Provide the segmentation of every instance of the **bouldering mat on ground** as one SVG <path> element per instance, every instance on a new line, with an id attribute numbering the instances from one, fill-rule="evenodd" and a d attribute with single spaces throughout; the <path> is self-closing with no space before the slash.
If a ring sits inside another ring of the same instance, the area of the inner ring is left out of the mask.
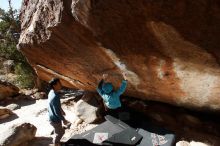
<path id="1" fill-rule="evenodd" d="M 130 145 L 136 145 L 142 138 L 142 136 L 134 129 L 119 120 L 114 118 L 115 117 L 107 116 L 109 118 L 106 118 L 107 120 L 98 126 L 88 131 L 78 135 L 75 135 L 64 145 L 69 146 L 73 146 L 78 145 L 76 146 L 87 145 L 99 145 L 114 146 Z M 99 138 L 101 140 L 96 140 Z M 107 135 L 107 139 L 106 137 Z"/>
<path id="2" fill-rule="evenodd" d="M 140 127 L 136 129 L 133 128 L 128 125 L 120 120 L 108 115 L 108 116 L 105 117 L 106 121 L 94 128 L 81 134 L 77 135 L 75 135 L 65 143 L 65 146 L 85 146 L 96 145 L 117 146 L 131 145 L 144 146 L 173 146 L 174 144 L 175 139 L 175 135 L 171 132 L 163 128 L 161 128 L 148 124 L 144 119 L 141 123 Z"/>

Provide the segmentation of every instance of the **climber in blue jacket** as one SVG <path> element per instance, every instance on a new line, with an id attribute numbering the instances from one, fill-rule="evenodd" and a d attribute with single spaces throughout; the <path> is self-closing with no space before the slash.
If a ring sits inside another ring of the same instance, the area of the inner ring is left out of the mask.
<path id="1" fill-rule="evenodd" d="M 115 110 L 121 108 L 122 104 L 121 106 L 120 95 L 122 95 L 124 93 L 127 85 L 127 83 L 126 77 L 123 73 L 124 79 L 123 81 L 122 79 L 122 83 L 119 89 L 118 90 L 114 90 L 113 87 L 112 83 L 108 82 L 105 82 L 105 81 L 108 76 L 108 74 L 104 74 L 103 77 L 103 78 L 99 83 L 97 89 L 97 91 L 102 98 L 105 106 L 106 110 L 109 111 Z"/>

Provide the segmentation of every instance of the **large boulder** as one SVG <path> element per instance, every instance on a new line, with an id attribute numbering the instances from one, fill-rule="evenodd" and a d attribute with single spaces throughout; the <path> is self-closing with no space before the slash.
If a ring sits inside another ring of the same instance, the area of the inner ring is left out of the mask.
<path id="1" fill-rule="evenodd" d="M 5 131 L 1 131 L 0 136 L 0 145 L 3 146 L 21 146 L 22 144 L 27 142 L 33 139 L 35 136 L 37 128 L 33 125 L 29 123 L 22 123 L 24 124 L 15 125 L 11 127 Z"/>
<path id="2" fill-rule="evenodd" d="M 149 1 L 143 0 L 134 1 L 128 0 L 50 0 L 46 1 L 40 0 L 24 0 L 22 5 L 21 14 L 21 27 L 22 31 L 19 42 L 18 47 L 28 59 L 39 77 L 43 80 L 47 81 L 56 76 L 62 79 L 64 85 L 69 87 L 95 91 L 97 85 L 103 73 L 110 73 L 110 80 L 116 87 L 120 87 L 121 77 L 121 73 L 126 73 L 129 83 L 125 95 L 132 96 L 137 98 L 160 101 L 186 107 L 200 109 L 209 109 L 220 110 L 220 66 L 219 68 L 220 56 L 219 46 L 220 38 L 220 4 L 218 0 L 202 0 L 198 1 L 178 0 L 153 0 Z"/>
<path id="3" fill-rule="evenodd" d="M 99 119 L 100 113 L 99 114 L 101 106 L 101 105 L 99 101 L 97 99 L 95 94 L 89 93 L 85 93 L 85 94 L 74 106 L 74 111 L 77 116 L 81 119 L 87 123 L 92 123 Z M 78 122 L 81 120 L 77 121 Z"/>
<path id="4" fill-rule="evenodd" d="M 0 100 L 2 100 L 8 97 L 14 96 L 19 94 L 19 88 L 9 83 L 0 81 Z"/>

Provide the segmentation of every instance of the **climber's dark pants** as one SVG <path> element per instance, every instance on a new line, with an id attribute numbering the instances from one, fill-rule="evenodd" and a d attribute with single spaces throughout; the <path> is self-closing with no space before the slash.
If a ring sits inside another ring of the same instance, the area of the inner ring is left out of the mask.
<path id="1" fill-rule="evenodd" d="M 106 108 L 105 111 L 106 109 L 106 115 L 110 115 L 116 118 L 119 118 L 119 112 L 120 114 L 123 110 L 123 109 L 121 106 L 120 108 L 114 109 L 110 109 Z"/>

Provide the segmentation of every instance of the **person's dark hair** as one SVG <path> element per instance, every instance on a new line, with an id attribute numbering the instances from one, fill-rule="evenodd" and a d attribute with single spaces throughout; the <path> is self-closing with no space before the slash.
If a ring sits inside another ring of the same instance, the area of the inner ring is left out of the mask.
<path id="1" fill-rule="evenodd" d="M 50 80 L 49 83 L 50 88 L 54 89 L 53 88 L 53 86 L 57 84 L 59 81 L 60 83 L 60 79 L 58 78 L 54 78 Z"/>

